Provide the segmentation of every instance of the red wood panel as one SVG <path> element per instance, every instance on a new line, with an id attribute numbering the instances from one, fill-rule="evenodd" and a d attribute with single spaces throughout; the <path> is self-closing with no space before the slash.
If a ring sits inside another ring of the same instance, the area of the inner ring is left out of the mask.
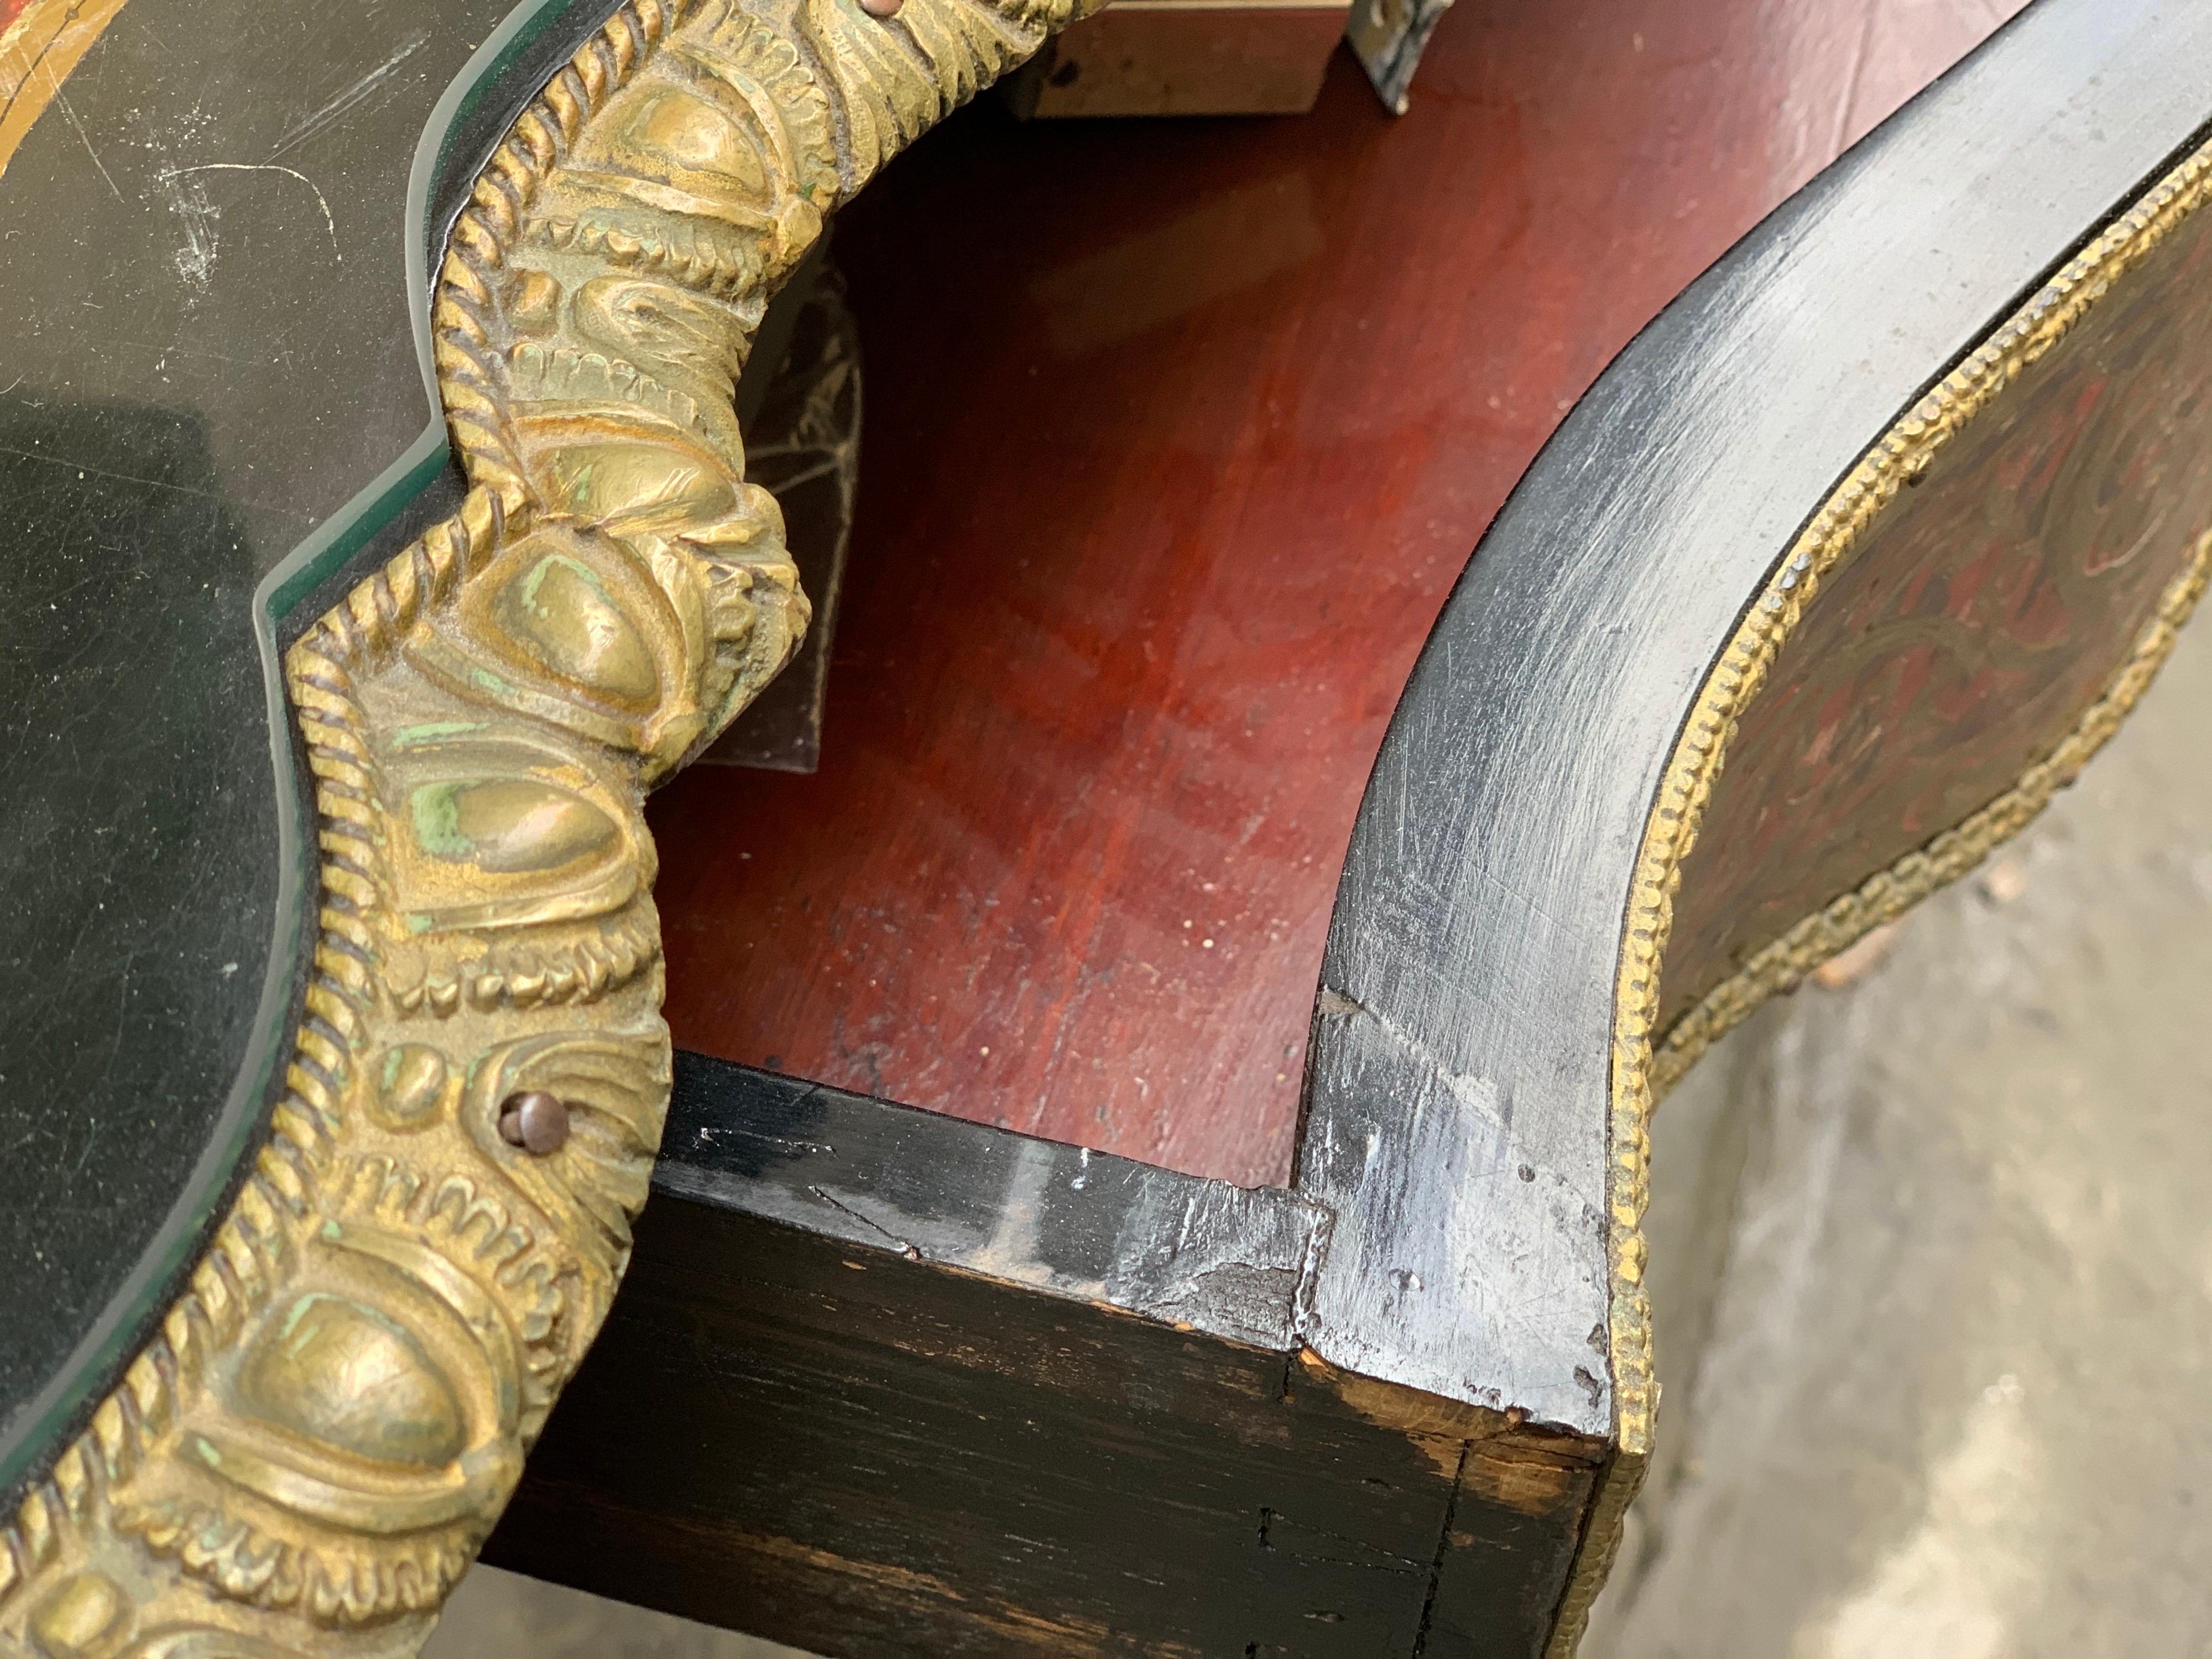
<path id="1" fill-rule="evenodd" d="M 2197 212 L 2172 229 L 2055 342 L 2018 371 L 1993 404 L 1964 425 L 1859 533 L 1849 555 L 1826 580 L 1741 720 L 1682 873 L 1661 992 L 1661 1034 L 1796 925 L 2012 789 L 2034 764 L 2054 753 L 2136 651 L 2212 521 L 2212 310 L 2202 298 L 2212 279 L 2212 215 Z"/>
<path id="2" fill-rule="evenodd" d="M 1336 877 L 1362 787 L 1403 678 L 1466 553 L 1560 414 L 1638 327 L 1770 207 L 1992 27 L 2010 1 L 1462 0 L 1438 31 L 1405 118 L 1389 118 L 1340 58 L 1315 114 L 1297 119 L 1015 125 L 988 104 L 964 113 L 893 168 L 842 222 L 840 246 L 869 351 L 864 481 L 819 775 L 805 778 L 698 769 L 657 800 L 673 1030 L 684 1046 L 1243 1183 L 1287 1178 L 1309 1010 Z"/>

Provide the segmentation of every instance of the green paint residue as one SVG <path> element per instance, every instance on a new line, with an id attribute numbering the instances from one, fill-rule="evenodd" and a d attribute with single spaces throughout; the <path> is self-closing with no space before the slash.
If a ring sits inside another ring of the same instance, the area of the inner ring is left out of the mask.
<path id="1" fill-rule="evenodd" d="M 288 1357 L 296 1361 L 318 1334 L 315 1330 L 300 1331 L 299 1328 L 315 1306 L 327 1298 L 319 1294 L 312 1294 L 298 1299 L 290 1309 L 280 1331 L 279 1340 Z"/>
<path id="2" fill-rule="evenodd" d="M 393 735 L 395 747 L 408 748 L 485 730 L 484 722 L 441 721 L 408 726 L 400 729 Z"/>
<path id="3" fill-rule="evenodd" d="M 289 632 L 281 625 L 454 463 L 442 416 L 433 405 L 423 411 L 428 424 L 370 489 L 296 547 L 271 573 L 257 622 L 267 658 L 272 692 L 281 699 L 282 675 L 276 641 Z M 429 264 L 410 253 L 409 279 L 427 286 L 434 276 L 441 231 L 434 216 L 443 199 L 436 184 L 453 173 L 467 117 L 503 90 L 503 77 L 533 44 L 572 19 L 586 20 L 592 9 L 581 0 L 525 0 L 515 8 L 516 27 L 491 58 L 466 67 L 467 86 L 453 107 L 441 106 L 432 119 L 441 122 L 435 166 L 428 170 L 428 188 L 410 188 L 421 243 L 431 252 Z M 37 1410 L 35 1424 L 0 1450 L 0 1490 L 21 1479 L 38 1449 L 52 1443 L 105 1370 L 126 1361 L 131 1320 L 124 1320 L 101 1340 L 96 1357 Z M 161 1268 L 148 1282 L 167 1285 L 171 1271 L 182 1272 L 197 1255 L 196 1231 L 164 1233 L 149 1249 Z M 288 846 L 310 902 L 314 892 L 313 836 L 295 836 L 288 817 Z M 281 1060 L 288 1047 L 264 1033 L 248 1059 L 256 1085 Z M 204 1220 L 224 1188 L 194 1188 L 194 1213 Z M 226 1157 L 243 1156 L 246 1128 L 223 1130 Z M 194 1437 L 192 1449 L 212 1465 L 222 1462 L 215 1449 Z M 434 927 L 433 918 L 419 914 L 406 918 L 410 930 L 419 934 Z M 279 780 L 290 779 L 289 748 L 280 743 Z M 325 1238 L 341 1237 L 333 1223 L 323 1229 Z M 418 349 L 428 353 L 428 338 L 416 335 Z M 0 16 L 10 10 L 9 0 L 0 0 Z"/>
<path id="4" fill-rule="evenodd" d="M 471 680 L 480 688 L 499 696 L 510 696 L 514 695 L 513 688 L 490 671 L 479 667 L 471 669 Z"/>
<path id="5" fill-rule="evenodd" d="M 539 586 L 556 567 L 564 568 L 583 581 L 604 600 L 612 603 L 596 572 L 576 559 L 565 555 L 553 554 L 541 559 L 525 578 L 521 591 L 521 605 L 531 613 L 542 618 L 545 614 L 536 603 Z"/>
<path id="6" fill-rule="evenodd" d="M 465 785 L 450 782 L 422 786 L 412 793 L 410 804 L 415 836 L 419 846 L 435 856 L 455 861 L 469 860 L 476 852 L 476 846 L 459 824 L 459 798 Z"/>

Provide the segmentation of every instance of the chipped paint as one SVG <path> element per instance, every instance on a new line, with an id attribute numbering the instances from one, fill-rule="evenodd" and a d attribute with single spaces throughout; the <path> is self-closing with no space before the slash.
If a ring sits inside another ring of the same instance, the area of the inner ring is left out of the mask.
<path id="1" fill-rule="evenodd" d="M 1563 1502 L 1582 1503 L 1589 1473 L 1605 1460 L 1605 1442 L 1531 1425 L 1523 1412 L 1493 1410 L 1341 1370 L 1307 1349 L 1297 1358 L 1303 1372 L 1366 1419 L 1403 1436 L 1443 1475 L 1483 1500 L 1534 1518 L 1553 1514 Z"/>

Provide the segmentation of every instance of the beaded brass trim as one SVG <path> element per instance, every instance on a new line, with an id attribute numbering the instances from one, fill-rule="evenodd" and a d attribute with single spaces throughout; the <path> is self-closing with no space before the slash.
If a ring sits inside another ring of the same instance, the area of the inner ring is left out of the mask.
<path id="1" fill-rule="evenodd" d="M 2201 540 L 2120 671 L 2068 736 L 2003 795 L 1790 929 L 1662 1036 L 1654 1031 L 1674 892 L 1740 715 L 1759 693 L 1775 659 L 1830 573 L 1848 558 L 1899 489 L 1929 465 L 1936 451 L 1999 396 L 2212 192 L 2212 145 L 2186 159 L 2067 264 L 1904 416 L 1862 459 L 1779 561 L 1701 689 L 1668 763 L 1646 825 L 1629 896 L 1617 979 L 1610 1109 L 1611 1347 L 1615 1370 L 1617 1455 L 1570 1587 L 1552 1653 L 1571 1654 L 1605 1577 L 1650 1451 L 1656 1402 L 1641 1222 L 1648 1198 L 1649 1123 L 1655 1102 L 1722 1033 L 1835 952 L 1966 872 L 2034 817 L 2104 743 L 2149 684 L 2212 573 L 2212 536 Z"/>
<path id="2" fill-rule="evenodd" d="M 665 1114 L 671 1071 L 643 792 L 708 741 L 788 659 L 808 618 L 773 498 L 746 481 L 732 390 L 766 299 L 818 234 L 823 217 L 920 132 L 1036 49 L 1082 0 L 912 0 L 883 21 L 847 0 L 631 0 L 555 75 L 486 166 L 453 234 L 433 311 L 436 361 L 451 432 L 471 485 L 462 507 L 358 586 L 288 653 L 286 676 L 315 785 L 322 865 L 320 928 L 291 1064 L 267 1144 L 161 1329 L 0 1535 L 0 1655 L 66 1659 L 254 1659 L 413 1654 L 514 1488 L 526 1451 L 602 1321 L 623 1269 Z"/>
<path id="3" fill-rule="evenodd" d="M 1814 969 L 1977 866 L 1995 848 L 2025 829 L 2111 738 L 2152 682 L 2212 577 L 2212 532 L 2200 538 L 2185 569 L 2168 586 L 2120 672 L 2059 744 L 1995 800 L 1802 921 L 1764 949 L 1672 1025 L 1650 1059 L 1650 1089 L 1655 1105 L 1713 1044 L 1773 995 L 1792 991 Z"/>

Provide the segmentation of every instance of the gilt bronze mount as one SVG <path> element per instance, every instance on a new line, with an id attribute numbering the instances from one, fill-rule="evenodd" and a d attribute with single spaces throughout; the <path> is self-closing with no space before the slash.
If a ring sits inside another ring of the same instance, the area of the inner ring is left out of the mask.
<path id="1" fill-rule="evenodd" d="M 562 65 L 495 150 L 453 229 L 431 309 L 438 381 L 467 489 L 459 506 L 360 583 L 289 649 L 284 674 L 313 782 L 321 902 L 310 978 L 270 1135 L 160 1330 L 14 1516 L 0 1552 L 0 1649 L 70 1659 L 275 1659 L 283 1654 L 411 1654 L 501 1510 L 550 1407 L 607 1311 L 659 1138 L 671 1074 L 643 792 L 708 744 L 789 659 L 809 618 L 772 497 L 746 479 L 732 392 L 768 298 L 819 235 L 823 216 L 923 130 L 1034 50 L 1073 7 L 911 0 L 887 18 L 835 0 L 630 0 Z"/>

